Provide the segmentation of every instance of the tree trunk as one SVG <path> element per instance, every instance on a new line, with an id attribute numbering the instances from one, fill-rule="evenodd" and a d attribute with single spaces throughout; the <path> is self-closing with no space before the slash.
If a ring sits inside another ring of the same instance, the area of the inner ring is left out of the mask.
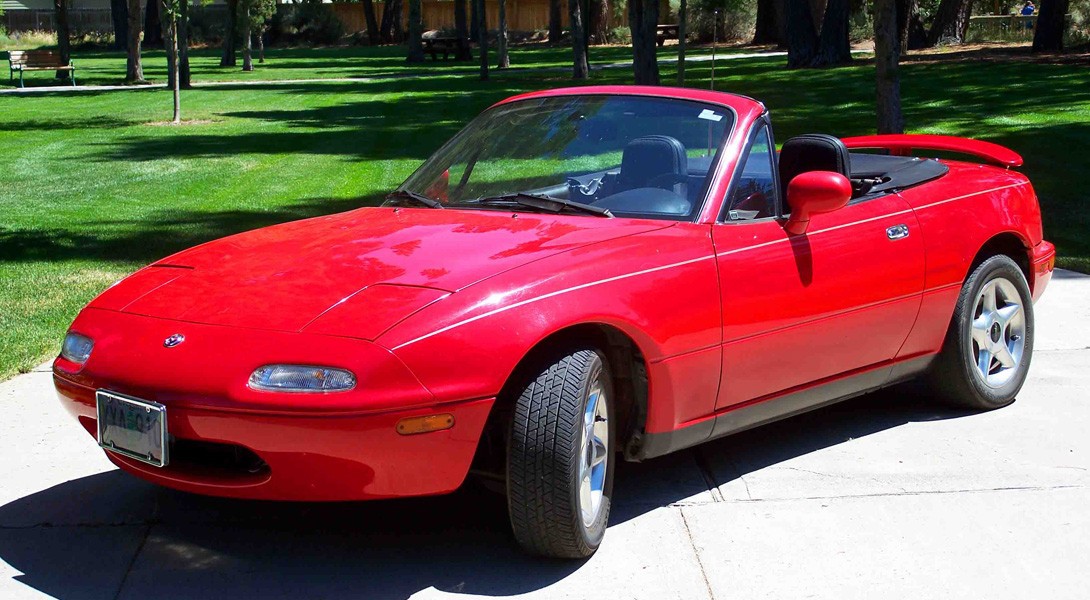
<path id="1" fill-rule="evenodd" d="M 379 27 L 375 12 L 373 0 L 363 0 L 363 7 L 367 29 L 369 44 L 373 46 L 379 44 Z M 263 48 L 263 42 L 259 42 L 259 46 Z"/>
<path id="2" fill-rule="evenodd" d="M 454 60 L 472 60 L 469 38 L 469 32 L 467 23 L 466 4 L 466 0 L 454 0 L 455 22 L 456 35 L 458 39 L 458 50 Z"/>
<path id="3" fill-rule="evenodd" d="M 144 12 L 144 31 L 143 44 L 148 47 L 155 46 L 160 46 L 164 43 L 159 4 L 159 0 L 147 0 Z"/>
<path id="4" fill-rule="evenodd" d="M 121 50 L 126 48 L 128 35 L 128 7 L 127 0 L 111 0 L 110 3 L 111 16 L 115 38 L 112 48 L 116 50 Z"/>
<path id="5" fill-rule="evenodd" d="M 603 44 L 607 43 L 611 19 L 611 12 L 609 0 L 590 0 L 594 8 L 590 20 L 590 33 L 595 44 Z"/>
<path id="6" fill-rule="evenodd" d="M 267 30 L 267 26 L 263 25 L 260 29 L 257 38 L 258 40 L 259 58 L 258 62 L 262 64 L 265 62 L 265 34 Z"/>
<path id="7" fill-rule="evenodd" d="M 589 69 L 586 50 L 586 40 L 583 28 L 582 10 L 580 0 L 569 0 L 569 9 L 570 29 L 573 51 L 573 79 L 580 80 L 586 80 L 589 75 Z"/>
<path id="8" fill-rule="evenodd" d="M 816 34 L 820 34 L 820 31 L 828 2 L 828 0 L 810 0 L 810 12 L 813 22 L 813 26 Z"/>
<path id="9" fill-rule="evenodd" d="M 783 0 L 758 0 L 754 38 L 753 36 L 752 44 L 769 44 L 782 45 L 784 41 L 781 23 L 782 7 Z"/>
<path id="10" fill-rule="evenodd" d="M 918 14 L 918 0 L 896 0 L 897 33 L 898 39 L 899 54 L 903 54 L 908 53 L 911 24 Z"/>
<path id="11" fill-rule="evenodd" d="M 408 44 L 408 54 L 406 60 L 411 63 L 419 63 L 424 61 L 425 57 L 422 42 L 423 27 L 422 16 L 422 0 L 409 0 Z"/>
<path id="12" fill-rule="evenodd" d="M 561 4 L 561 0 L 550 0 L 549 9 L 549 21 L 548 42 L 555 45 L 560 43 L 562 35 Z"/>
<path id="13" fill-rule="evenodd" d="M 161 26 L 164 33 L 164 48 L 167 60 L 167 88 L 173 90 L 178 80 L 178 64 L 176 47 L 173 43 L 171 38 L 170 7 L 166 4 L 171 0 L 159 0 L 159 12 L 161 20 Z"/>
<path id="14" fill-rule="evenodd" d="M 236 54 L 235 41 L 237 26 L 238 0 L 227 0 L 227 12 L 224 31 L 223 46 L 223 51 L 220 64 L 221 67 L 236 66 Z"/>
<path id="15" fill-rule="evenodd" d="M 470 6 L 469 25 L 470 23 L 469 36 L 469 40 L 477 40 L 479 37 L 479 26 L 478 22 L 479 18 L 478 13 L 478 0 L 470 0 Z"/>
<path id="16" fill-rule="evenodd" d="M 817 51 L 810 66 L 815 67 L 823 67 L 844 64 L 851 62 L 849 21 L 850 15 L 850 0 L 829 0 L 827 4 L 819 38 Z"/>
<path id="17" fill-rule="evenodd" d="M 177 59 L 178 53 L 178 38 L 177 19 L 172 13 L 170 21 L 169 36 L 170 34 L 172 63 L 173 70 L 177 73 L 178 67 Z M 172 86 L 173 102 L 173 117 L 172 122 L 175 124 L 180 124 L 181 120 L 180 93 L 179 79 L 176 75 Z"/>
<path id="18" fill-rule="evenodd" d="M 243 62 L 242 71 L 247 72 L 251 72 L 254 70 L 252 58 L 252 22 L 250 9 L 252 0 L 244 0 L 242 33 L 243 47 Z"/>
<path id="19" fill-rule="evenodd" d="M 638 85 L 658 85 L 660 80 L 656 52 L 657 43 L 656 38 L 656 26 L 658 22 L 659 5 L 658 0 L 628 0 L 628 14 L 632 40 L 633 54 L 634 82 Z"/>
<path id="20" fill-rule="evenodd" d="M 128 31 L 126 77 L 125 82 L 130 83 L 143 83 L 144 79 L 141 61 L 141 0 L 128 0 Z"/>
<path id="21" fill-rule="evenodd" d="M 488 45 L 488 29 L 487 25 L 485 0 L 474 0 L 474 5 L 476 9 L 477 17 L 474 21 L 477 26 L 480 64 L 480 79 L 486 82 L 489 78 Z"/>
<path id="22" fill-rule="evenodd" d="M 189 4 L 188 0 L 179 0 L 179 20 L 177 25 L 178 33 L 178 60 L 179 85 L 183 90 L 192 88 L 188 49 L 189 38 L 188 34 Z"/>
<path id="23" fill-rule="evenodd" d="M 68 0 L 54 0 L 54 5 L 56 28 L 55 26 L 58 43 L 58 52 L 62 63 L 67 65 L 70 61 L 70 35 L 68 19 Z M 71 72 L 66 70 L 58 70 L 55 75 L 57 79 L 69 79 Z"/>
<path id="24" fill-rule="evenodd" d="M 173 110 L 172 123 L 177 125 L 181 123 L 180 90 L 178 73 L 179 63 L 178 59 L 179 51 L 179 46 L 177 42 L 179 34 L 177 16 L 168 4 L 168 0 L 159 0 L 157 7 L 163 21 L 161 24 L 164 35 L 165 48 L 168 62 L 168 87 L 172 90 L 173 102 Z"/>
<path id="25" fill-rule="evenodd" d="M 393 12 L 392 23 L 392 37 L 395 41 L 400 42 L 406 38 L 406 32 L 402 29 L 403 25 L 402 13 L 403 15 L 404 5 L 402 0 L 391 0 Z"/>
<path id="26" fill-rule="evenodd" d="M 506 0 L 498 0 L 498 25 L 499 29 L 498 34 L 498 68 L 505 69 L 510 67 L 510 61 L 508 51 L 508 28 L 506 16 Z"/>
<path id="27" fill-rule="evenodd" d="M 786 0 L 785 9 L 786 41 L 788 52 L 788 68 L 794 68 L 807 67 L 811 65 L 817 50 L 818 38 L 814 27 L 810 4 L 808 0 Z"/>
<path id="28" fill-rule="evenodd" d="M 900 49 L 896 0 L 874 0 L 874 35 L 876 67 L 877 130 L 878 134 L 904 133 L 904 124 L 901 108 L 898 66 Z"/>
<path id="29" fill-rule="evenodd" d="M 1043 0 L 1040 6 L 1032 48 L 1033 52 L 1058 52 L 1063 50 L 1063 39 L 1066 26 L 1065 17 L 1069 7 L 1069 0 Z"/>
<path id="30" fill-rule="evenodd" d="M 962 44 L 968 27 L 972 4 L 972 0 L 942 0 L 936 12 L 931 28 L 928 32 L 926 41 L 927 47 L 933 47 L 942 42 L 958 44 Z"/>
<path id="31" fill-rule="evenodd" d="M 581 29 L 583 33 L 584 48 L 589 50 L 590 42 L 590 27 L 589 27 L 592 9 L 591 6 L 593 0 L 579 0 L 580 6 L 582 25 Z"/>
<path id="32" fill-rule="evenodd" d="M 383 2 L 383 10 L 380 28 L 379 29 L 379 38 L 383 43 L 387 43 L 391 42 L 393 12 L 390 1 L 388 0 Z"/>
<path id="33" fill-rule="evenodd" d="M 685 63 L 687 26 L 687 0 L 680 0 L 678 15 L 678 41 L 679 39 L 677 70 L 677 84 L 682 87 L 685 82 Z"/>

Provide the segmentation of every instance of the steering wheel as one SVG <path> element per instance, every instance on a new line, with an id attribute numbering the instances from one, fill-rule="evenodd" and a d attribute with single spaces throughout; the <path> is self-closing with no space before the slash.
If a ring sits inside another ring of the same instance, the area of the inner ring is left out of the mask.
<path id="1" fill-rule="evenodd" d="M 688 175 L 677 173 L 666 173 L 651 178 L 647 183 L 645 187 L 651 187 L 663 189 L 671 191 L 673 186 L 680 183 L 688 183 Z"/>

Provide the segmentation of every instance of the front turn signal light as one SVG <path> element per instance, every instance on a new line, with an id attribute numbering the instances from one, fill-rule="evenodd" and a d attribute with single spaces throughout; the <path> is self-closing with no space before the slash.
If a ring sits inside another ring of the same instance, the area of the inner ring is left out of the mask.
<path id="1" fill-rule="evenodd" d="M 443 430 L 452 428 L 454 424 L 454 417 L 450 414 L 438 414 L 401 419 L 396 426 L 397 432 L 402 435 L 411 435 Z"/>

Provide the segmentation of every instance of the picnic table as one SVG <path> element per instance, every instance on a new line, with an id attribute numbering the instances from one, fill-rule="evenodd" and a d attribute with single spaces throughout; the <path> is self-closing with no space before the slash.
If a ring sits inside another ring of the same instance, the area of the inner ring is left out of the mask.
<path id="1" fill-rule="evenodd" d="M 426 53 L 430 54 L 433 60 L 437 60 L 437 56 L 441 51 L 444 60 L 447 60 L 451 54 L 457 55 L 459 40 L 457 36 L 445 35 L 439 30 L 430 30 L 421 35 L 423 48 Z"/>
<path id="2" fill-rule="evenodd" d="M 656 38 L 658 46 L 662 47 L 667 39 L 677 40 L 679 37 L 679 24 L 660 24 L 656 26 Z"/>

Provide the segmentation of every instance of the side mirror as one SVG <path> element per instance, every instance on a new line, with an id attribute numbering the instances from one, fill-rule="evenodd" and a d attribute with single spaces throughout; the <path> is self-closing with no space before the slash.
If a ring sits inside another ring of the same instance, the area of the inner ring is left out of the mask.
<path id="1" fill-rule="evenodd" d="M 798 235 L 805 233 L 808 227 L 811 215 L 830 212 L 844 207 L 851 198 L 852 190 L 850 181 L 839 173 L 828 171 L 812 171 L 799 174 L 788 183 L 787 200 L 791 208 L 791 213 L 785 227 L 788 233 Z"/>

